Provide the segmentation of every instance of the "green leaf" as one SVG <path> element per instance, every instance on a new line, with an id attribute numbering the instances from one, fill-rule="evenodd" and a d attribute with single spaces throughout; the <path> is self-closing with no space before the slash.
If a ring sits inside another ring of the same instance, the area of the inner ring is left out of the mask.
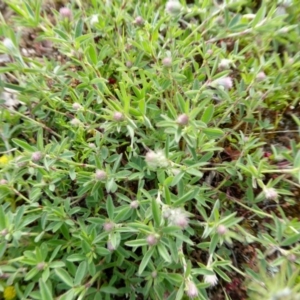
<path id="1" fill-rule="evenodd" d="M 14 138 L 13 140 L 12 138 L 13 143 L 15 144 L 24 150 L 28 151 L 29 152 L 35 152 L 36 150 L 37 149 L 33 147 L 29 145 L 29 144 L 22 140 Z"/>
<path id="2" fill-rule="evenodd" d="M 159 204 L 158 204 L 156 199 L 154 197 L 152 200 L 152 213 L 154 221 L 156 227 L 159 227 L 161 222 L 161 212 Z"/>
<path id="3" fill-rule="evenodd" d="M 148 245 L 147 241 L 145 240 L 147 239 L 136 239 L 138 240 L 134 240 L 126 242 L 125 241 L 125 245 L 131 247 L 138 247 Z"/>
<path id="4" fill-rule="evenodd" d="M 197 193 L 198 193 L 198 189 L 196 188 L 190 190 L 181 197 L 174 202 L 173 203 L 174 206 L 179 206 L 183 205 L 186 202 L 194 198 Z"/>
<path id="5" fill-rule="evenodd" d="M 0 260 L 5 252 L 7 244 L 6 242 L 1 242 L 0 245 Z"/>
<path id="6" fill-rule="evenodd" d="M 148 264 L 150 260 L 152 255 L 153 255 L 155 248 L 156 247 L 150 247 L 143 257 L 143 258 L 141 262 L 138 270 L 138 274 L 141 275 Z"/>
<path id="7" fill-rule="evenodd" d="M 215 250 L 219 240 L 219 236 L 216 234 L 214 235 L 213 236 L 211 240 L 209 250 L 209 254 L 213 255 L 211 254 L 213 254 Z"/>
<path id="8" fill-rule="evenodd" d="M 219 138 L 223 136 L 224 136 L 224 131 L 219 128 L 204 128 L 203 131 L 208 138 L 213 138 L 211 139 Z"/>
<path id="9" fill-rule="evenodd" d="M 67 257 L 67 261 L 73 262 L 82 261 L 86 259 L 86 257 L 84 255 L 80 254 L 73 254 Z"/>
<path id="10" fill-rule="evenodd" d="M 160 255 L 165 261 L 166 262 L 171 263 L 171 257 L 166 248 L 162 243 L 159 243 L 157 246 L 158 251 Z"/>
<path id="11" fill-rule="evenodd" d="M 52 294 L 49 288 L 45 282 L 41 279 L 39 281 L 39 286 L 41 294 L 41 300 L 51 300 L 53 299 Z"/>
<path id="12" fill-rule="evenodd" d="M 114 216 L 114 207 L 112 199 L 110 195 L 107 197 L 106 204 L 106 208 L 108 215 L 109 219 L 113 220 Z"/>
<path id="13" fill-rule="evenodd" d="M 72 278 L 66 270 L 60 268 L 56 268 L 55 271 L 56 275 L 67 285 L 70 287 L 73 287 L 73 280 Z"/>
<path id="14" fill-rule="evenodd" d="M 203 122 L 206 124 L 208 124 L 211 120 L 214 114 L 214 105 L 212 104 L 210 104 L 206 109 L 203 114 L 201 120 Z"/>
<path id="15" fill-rule="evenodd" d="M 100 291 L 104 293 L 111 294 L 116 294 L 118 293 L 118 289 L 115 288 L 111 286 L 101 286 Z"/>
<path id="16" fill-rule="evenodd" d="M 87 264 L 84 260 L 83 262 L 81 262 L 76 271 L 74 282 L 74 285 L 78 285 L 82 282 L 83 278 L 87 275 Z"/>
<path id="17" fill-rule="evenodd" d="M 6 229 L 6 219 L 3 206 L 1 204 L 0 209 L 0 228 L 1 230 Z"/>

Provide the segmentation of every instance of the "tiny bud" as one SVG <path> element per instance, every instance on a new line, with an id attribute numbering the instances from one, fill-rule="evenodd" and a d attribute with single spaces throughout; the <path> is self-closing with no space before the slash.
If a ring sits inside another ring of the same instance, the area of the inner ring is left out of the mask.
<path id="1" fill-rule="evenodd" d="M 104 222 L 103 229 L 107 232 L 109 232 L 113 230 L 114 228 L 114 223 L 113 223 L 109 221 L 105 223 Z"/>
<path id="2" fill-rule="evenodd" d="M 223 225 L 222 224 L 218 226 L 217 229 L 217 233 L 220 235 L 225 235 L 227 231 L 227 228 Z"/>
<path id="3" fill-rule="evenodd" d="M 178 116 L 177 121 L 176 119 L 177 124 L 184 126 L 188 124 L 189 120 L 189 119 L 188 115 L 184 114 L 182 114 Z"/>
<path id="4" fill-rule="evenodd" d="M 59 13 L 62 18 L 69 19 L 69 21 L 72 17 L 72 12 L 69 8 L 65 7 L 61 7 L 63 8 L 60 8 Z"/>
<path id="5" fill-rule="evenodd" d="M 139 205 L 139 202 L 136 200 L 132 201 L 130 204 L 130 208 L 135 209 L 137 209 Z"/>
<path id="6" fill-rule="evenodd" d="M 96 170 L 95 176 L 96 180 L 102 181 L 100 180 L 105 180 L 107 176 L 106 172 L 102 170 Z"/>
<path id="7" fill-rule="evenodd" d="M 163 66 L 167 67 L 171 67 L 172 65 L 172 58 L 168 57 L 165 57 L 162 61 Z"/>
<path id="8" fill-rule="evenodd" d="M 9 182 L 7 180 L 3 179 L 0 180 L 0 185 L 5 185 Z"/>
<path id="9" fill-rule="evenodd" d="M 113 250 L 114 252 L 115 248 L 112 244 L 111 241 L 108 241 L 107 244 L 107 249 L 112 252 Z"/>
<path id="10" fill-rule="evenodd" d="M 189 280 L 186 286 L 186 293 L 188 297 L 192 299 L 197 297 L 198 295 L 198 290 L 194 282 L 190 281 Z"/>
<path id="11" fill-rule="evenodd" d="M 207 52 L 208 55 L 212 55 L 213 54 L 213 50 L 212 49 L 208 49 Z"/>
<path id="12" fill-rule="evenodd" d="M 118 121 L 116 122 L 121 121 L 122 121 L 124 116 L 123 115 L 121 112 L 115 112 L 113 116 L 114 121 Z"/>
<path id="13" fill-rule="evenodd" d="M 257 81 L 262 81 L 266 78 L 266 74 L 263 72 L 259 72 L 256 77 Z"/>
<path id="14" fill-rule="evenodd" d="M 90 143 L 87 145 L 91 148 L 96 148 L 96 145 L 94 143 Z"/>
<path id="15" fill-rule="evenodd" d="M 156 278 L 157 276 L 157 271 L 153 271 L 151 274 L 152 278 Z"/>
<path id="16" fill-rule="evenodd" d="M 0 233 L 0 235 L 2 235 L 4 237 L 8 234 L 8 230 L 7 229 L 3 229 Z"/>
<path id="17" fill-rule="evenodd" d="M 291 253 L 290 253 L 287 258 L 289 258 L 287 259 L 291 262 L 295 262 L 297 260 L 297 256 L 295 254 Z"/>
<path id="18" fill-rule="evenodd" d="M 42 269 L 43 271 L 46 265 L 44 262 L 40 262 L 42 263 L 38 263 L 37 268 L 37 269 L 41 271 Z"/>
<path id="19" fill-rule="evenodd" d="M 126 67 L 129 68 L 131 68 L 133 64 L 132 63 L 131 61 L 127 61 L 126 63 Z"/>
<path id="20" fill-rule="evenodd" d="M 154 237 L 156 236 L 152 234 L 148 236 L 146 240 L 149 246 L 152 246 L 156 245 L 158 241 L 156 237 Z"/>
<path id="21" fill-rule="evenodd" d="M 141 16 L 137 16 L 135 19 L 134 23 L 139 26 L 142 26 L 144 23 L 144 21 L 142 17 Z"/>
<path id="22" fill-rule="evenodd" d="M 72 108 L 77 111 L 78 110 L 79 110 L 83 107 L 78 103 L 73 103 Z"/>
<path id="23" fill-rule="evenodd" d="M 277 191 L 273 188 L 266 188 L 265 187 L 264 192 L 266 199 L 271 200 L 276 200 L 278 196 L 278 195 Z"/>
<path id="24" fill-rule="evenodd" d="M 169 0 L 166 4 L 165 11 L 166 9 L 166 12 L 172 15 L 176 15 L 176 14 L 180 13 L 182 7 L 179 1 L 177 0 Z"/>
<path id="25" fill-rule="evenodd" d="M 15 47 L 12 40 L 9 38 L 5 38 L 3 41 L 3 45 L 9 50 L 11 50 L 15 49 Z"/>
<path id="26" fill-rule="evenodd" d="M 31 157 L 31 160 L 34 162 L 38 162 L 42 157 L 42 153 L 38 151 L 39 152 L 34 152 Z"/>
<path id="27" fill-rule="evenodd" d="M 90 24 L 93 25 L 97 23 L 98 23 L 99 19 L 98 21 L 98 15 L 93 15 L 90 20 Z"/>

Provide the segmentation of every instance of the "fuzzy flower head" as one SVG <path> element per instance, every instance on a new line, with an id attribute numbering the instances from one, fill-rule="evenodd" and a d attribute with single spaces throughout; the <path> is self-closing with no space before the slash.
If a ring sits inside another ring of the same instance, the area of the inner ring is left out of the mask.
<path id="1" fill-rule="evenodd" d="M 256 77 L 257 82 L 258 81 L 262 81 L 267 77 L 265 73 L 262 71 L 258 73 Z"/>
<path id="2" fill-rule="evenodd" d="M 73 118 L 70 122 L 71 125 L 76 127 L 81 125 L 82 124 L 80 120 L 76 118 Z"/>
<path id="3" fill-rule="evenodd" d="M 134 23 L 139 26 L 142 26 L 144 24 L 144 20 L 141 16 L 137 16 L 135 19 Z"/>
<path id="4" fill-rule="evenodd" d="M 278 196 L 278 195 L 277 191 L 273 188 L 267 188 L 267 186 L 264 190 L 264 194 L 267 200 L 276 200 Z"/>
<path id="5" fill-rule="evenodd" d="M 14 287 L 12 286 L 9 286 L 5 287 L 5 288 L 3 292 L 3 296 L 5 300 L 10 300 L 15 299 L 16 295 L 16 291 Z"/>
<path id="6" fill-rule="evenodd" d="M 155 152 L 150 150 L 146 155 L 145 160 L 148 166 L 149 167 L 155 169 L 159 167 L 166 167 L 170 164 L 169 163 L 162 150 L 159 150 Z"/>
<path id="7" fill-rule="evenodd" d="M 65 19 L 69 19 L 69 21 L 72 17 L 72 12 L 69 8 L 65 7 L 61 7 L 63 8 L 60 8 L 59 13 L 61 17 Z"/>
<path id="8" fill-rule="evenodd" d="M 146 240 L 149 246 L 153 246 L 157 244 L 158 241 L 155 235 L 153 234 L 151 234 L 147 236 Z"/>
<path id="9" fill-rule="evenodd" d="M 96 180 L 102 181 L 100 180 L 105 180 L 107 176 L 106 172 L 102 170 L 96 170 L 95 176 Z"/>
<path id="10" fill-rule="evenodd" d="M 216 79 L 213 83 L 218 86 L 222 86 L 225 90 L 228 90 L 232 88 L 233 86 L 233 82 L 231 78 L 229 77 L 224 77 Z"/>
<path id="11" fill-rule="evenodd" d="M 188 124 L 189 120 L 189 118 L 187 114 L 182 114 L 180 115 L 179 115 L 176 121 L 178 125 L 184 126 Z"/>
<path id="12" fill-rule="evenodd" d="M 122 121 L 124 117 L 122 113 L 120 112 L 115 112 L 113 115 L 113 120 L 117 122 Z"/>
<path id="13" fill-rule="evenodd" d="M 135 209 L 137 209 L 139 206 L 139 202 L 136 200 L 132 201 L 130 204 L 130 208 Z"/>
<path id="14" fill-rule="evenodd" d="M 169 68 L 172 66 L 172 58 L 170 57 L 165 57 L 162 61 L 163 66 Z"/>
<path id="15" fill-rule="evenodd" d="M 31 159 L 33 162 L 37 162 L 42 159 L 43 156 L 41 152 L 39 151 L 32 153 Z"/>
<path id="16" fill-rule="evenodd" d="M 78 110 L 82 109 L 82 106 L 78 103 L 73 103 L 72 108 L 77 111 Z"/>
<path id="17" fill-rule="evenodd" d="M 217 228 L 217 233 L 220 235 L 225 235 L 227 231 L 227 229 L 224 225 L 220 224 Z"/>
<path id="18" fill-rule="evenodd" d="M 218 279 L 216 275 L 217 274 L 212 274 L 214 275 L 205 275 L 204 278 L 204 282 L 208 284 L 212 287 L 216 285 L 218 283 Z"/>
<path id="19" fill-rule="evenodd" d="M 233 62 L 229 59 L 222 59 L 219 64 L 219 68 L 222 69 L 229 69 L 232 63 Z"/>
<path id="20" fill-rule="evenodd" d="M 109 232 L 113 230 L 115 225 L 113 222 L 109 221 L 104 223 L 103 228 L 106 232 Z"/>
<path id="21" fill-rule="evenodd" d="M 181 229 L 185 229 L 188 227 L 189 223 L 189 219 L 186 211 L 181 208 L 168 208 L 164 210 L 163 213 L 164 218 L 168 219 L 168 221 L 170 225 L 174 225 L 180 227 Z"/>
<path id="22" fill-rule="evenodd" d="M 92 16 L 90 20 L 90 23 L 93 27 L 93 25 L 98 23 L 99 21 L 99 17 L 96 13 L 96 15 L 92 15 Z"/>
<path id="23" fill-rule="evenodd" d="M 198 295 L 198 290 L 194 282 L 190 281 L 188 281 L 185 288 L 187 296 L 191 299 L 193 299 L 197 297 Z"/>
<path id="24" fill-rule="evenodd" d="M 168 1 L 167 1 L 165 9 L 167 13 L 171 15 L 175 15 L 179 14 L 182 8 L 182 7 L 179 1 L 177 0 L 170 0 Z"/>

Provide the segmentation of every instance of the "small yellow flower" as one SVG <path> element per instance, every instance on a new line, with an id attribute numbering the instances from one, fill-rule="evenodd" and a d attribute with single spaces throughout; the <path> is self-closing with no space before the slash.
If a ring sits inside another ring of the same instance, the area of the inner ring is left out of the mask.
<path id="1" fill-rule="evenodd" d="M 0 165 L 4 165 L 8 164 L 9 160 L 10 160 L 9 156 L 5 155 L 4 155 L 0 157 Z"/>
<path id="2" fill-rule="evenodd" d="M 16 296 L 16 292 L 14 287 L 12 286 L 8 286 L 4 289 L 3 296 L 4 294 L 4 299 L 7 300 L 13 300 Z"/>

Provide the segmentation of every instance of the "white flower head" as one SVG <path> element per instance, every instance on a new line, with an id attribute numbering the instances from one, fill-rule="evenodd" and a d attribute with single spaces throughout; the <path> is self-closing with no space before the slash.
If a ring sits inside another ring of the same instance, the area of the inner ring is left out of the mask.
<path id="1" fill-rule="evenodd" d="M 219 64 L 219 68 L 224 69 L 229 69 L 232 63 L 233 62 L 229 59 L 222 59 Z"/>
<path id="2" fill-rule="evenodd" d="M 182 7 L 179 1 L 177 0 L 169 0 L 166 4 L 165 10 L 167 10 L 165 11 L 171 15 L 175 15 L 179 14 L 182 8 Z"/>
<path id="3" fill-rule="evenodd" d="M 99 17 L 97 13 L 96 15 L 92 15 L 91 20 L 90 18 L 90 23 L 92 26 L 97 23 L 98 23 L 99 19 L 98 20 Z"/>
<path id="4" fill-rule="evenodd" d="M 194 282 L 193 282 L 189 280 L 186 285 L 186 288 L 185 286 L 187 296 L 192 299 L 196 298 L 198 295 L 198 291 L 197 287 Z"/>
<path id="5" fill-rule="evenodd" d="M 189 224 L 189 220 L 187 212 L 181 208 L 168 208 L 164 210 L 163 214 L 164 218 L 168 219 L 170 225 L 173 225 L 178 226 L 182 229 L 186 229 L 187 228 Z"/>
<path id="6" fill-rule="evenodd" d="M 71 125 L 76 126 L 80 126 L 82 124 L 80 120 L 76 118 L 73 118 L 70 122 Z"/>
<path id="7" fill-rule="evenodd" d="M 221 77 L 223 78 L 219 78 L 214 81 L 213 82 L 214 85 L 222 86 L 225 90 L 231 89 L 233 86 L 233 82 L 231 78 L 229 77 Z"/>
<path id="8" fill-rule="evenodd" d="M 162 150 L 159 150 L 155 152 L 150 150 L 151 151 L 147 152 L 145 159 L 146 162 L 149 167 L 155 169 L 159 167 L 164 167 L 162 168 L 168 167 L 169 163 Z"/>
<path id="9" fill-rule="evenodd" d="M 264 194 L 266 198 L 266 199 L 271 200 L 276 200 L 278 196 L 278 195 L 277 191 L 273 188 L 267 188 L 267 186 L 264 190 Z"/>
<path id="10" fill-rule="evenodd" d="M 204 282 L 208 284 L 212 287 L 216 285 L 218 283 L 218 279 L 216 275 L 217 274 L 212 274 L 214 275 L 205 275 L 204 278 Z"/>

